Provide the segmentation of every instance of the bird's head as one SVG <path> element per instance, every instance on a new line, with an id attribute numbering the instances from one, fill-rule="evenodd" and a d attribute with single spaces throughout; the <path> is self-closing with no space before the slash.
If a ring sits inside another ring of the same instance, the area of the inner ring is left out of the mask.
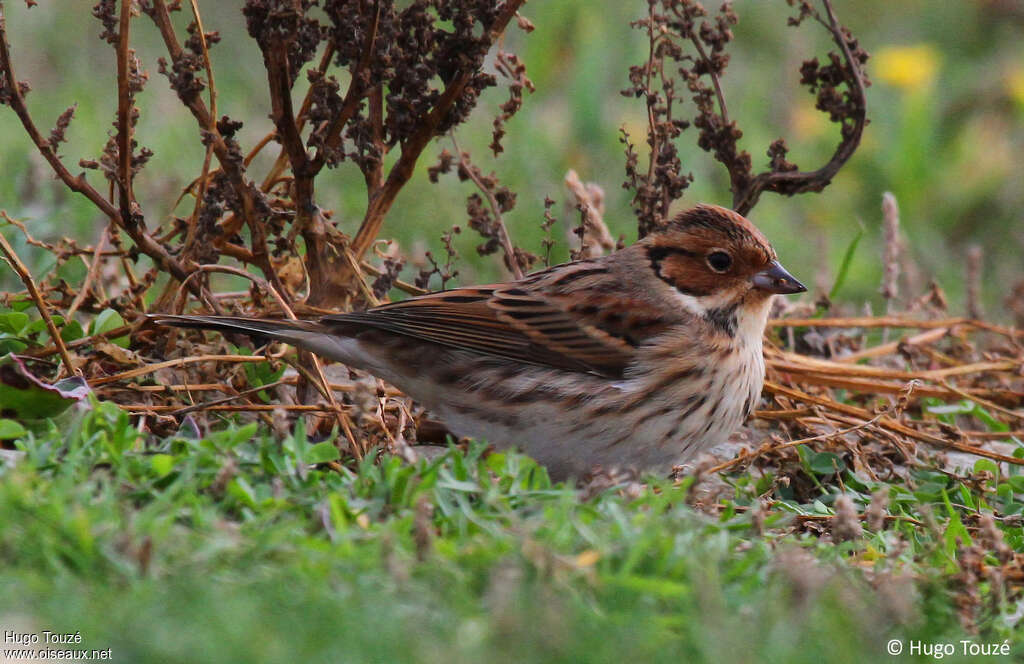
<path id="1" fill-rule="evenodd" d="M 768 302 L 773 295 L 799 293 L 808 290 L 780 264 L 773 248 L 763 234 L 747 219 L 733 211 L 714 205 L 700 205 L 681 213 L 665 226 L 642 240 L 655 275 L 674 289 L 686 308 L 698 314 L 712 317 L 756 312 L 762 320 L 767 314 Z"/>

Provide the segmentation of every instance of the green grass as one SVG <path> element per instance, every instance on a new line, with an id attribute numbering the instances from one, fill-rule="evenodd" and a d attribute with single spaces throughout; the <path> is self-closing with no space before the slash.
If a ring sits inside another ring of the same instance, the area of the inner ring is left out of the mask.
<path id="1" fill-rule="evenodd" d="M 1018 626 L 1020 607 L 984 585 L 978 637 L 963 633 L 954 610 L 955 537 L 972 540 L 963 524 L 980 510 L 1012 515 L 1024 511 L 1024 485 L 1016 476 L 973 489 L 942 474 L 916 475 L 917 490 L 867 482 L 837 462 L 848 493 L 860 504 L 879 486 L 888 486 L 890 527 L 837 545 L 795 526 L 793 514 L 828 514 L 837 490 L 834 460 L 806 457 L 807 476 L 820 485 L 809 502 L 794 491 L 743 475 L 711 512 L 692 509 L 692 478 L 678 484 L 650 477 L 643 489 L 614 487 L 589 498 L 574 487 L 551 483 L 535 462 L 515 454 L 482 455 L 483 445 L 410 464 L 393 457 L 338 471 L 309 462 L 335 458 L 336 451 L 308 443 L 302 430 L 280 440 L 255 425 L 233 425 L 205 438 L 143 438 L 114 403 L 78 407 L 18 439 L 0 471 L 0 592 L 8 599 L 0 623 L 24 632 L 80 631 L 85 648 L 112 649 L 115 662 L 402 661 L 546 661 L 837 662 L 890 661 L 884 650 L 889 639 L 928 643 L 1009 641 L 1018 655 L 1024 652 Z M 767 516 L 763 535 L 755 531 L 749 506 L 766 489 L 779 501 Z M 1009 546 L 1024 548 L 1020 526 L 1000 521 Z M 904 517 L 935 521 L 933 528 L 916 527 Z"/>

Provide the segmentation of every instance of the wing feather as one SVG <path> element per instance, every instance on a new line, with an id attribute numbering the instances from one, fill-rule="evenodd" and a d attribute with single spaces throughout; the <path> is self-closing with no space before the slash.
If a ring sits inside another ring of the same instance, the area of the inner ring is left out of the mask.
<path id="1" fill-rule="evenodd" d="M 320 320 L 324 324 L 344 327 L 345 334 L 357 333 L 362 326 L 491 357 L 619 378 L 634 361 L 638 347 L 671 327 L 687 322 L 681 312 L 668 311 L 652 301 L 650 293 L 636 283 L 635 266 L 619 264 L 626 252 L 610 256 L 565 264 L 529 275 L 518 282 L 456 289 L 424 295 L 360 312 L 328 316 Z"/>

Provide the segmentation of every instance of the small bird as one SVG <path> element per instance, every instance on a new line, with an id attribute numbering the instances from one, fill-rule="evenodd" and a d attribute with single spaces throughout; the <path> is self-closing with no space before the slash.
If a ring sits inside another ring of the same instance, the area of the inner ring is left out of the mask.
<path id="1" fill-rule="evenodd" d="M 484 439 L 500 448 L 518 448 L 546 466 L 553 477 L 581 476 L 598 467 L 666 471 L 729 436 L 753 410 L 759 399 L 765 373 L 762 339 L 773 294 L 803 293 L 807 289 L 783 268 L 769 242 L 748 219 L 726 208 L 699 204 L 632 245 L 605 256 L 563 263 L 510 282 L 435 292 L 363 311 L 324 316 L 314 322 L 237 317 L 153 315 L 157 324 L 235 332 L 281 341 L 381 377 L 427 407 L 457 435 Z"/>

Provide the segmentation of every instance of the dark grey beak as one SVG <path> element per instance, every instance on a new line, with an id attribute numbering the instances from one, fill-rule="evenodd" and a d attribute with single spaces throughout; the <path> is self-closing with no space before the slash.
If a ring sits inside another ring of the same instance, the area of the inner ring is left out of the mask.
<path id="1" fill-rule="evenodd" d="M 773 261 L 769 267 L 753 276 L 752 281 L 755 288 L 777 294 L 793 294 L 807 291 L 806 287 L 792 276 L 778 261 Z"/>

